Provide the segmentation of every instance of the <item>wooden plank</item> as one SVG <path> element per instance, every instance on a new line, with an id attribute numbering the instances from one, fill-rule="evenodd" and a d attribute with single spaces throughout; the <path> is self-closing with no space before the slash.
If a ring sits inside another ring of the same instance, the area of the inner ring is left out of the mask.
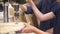
<path id="1" fill-rule="evenodd" d="M 24 22 L 21 22 L 17 24 L 13 23 L 0 23 L 0 33 L 7 33 L 16 31 L 20 30 L 25 27 Z"/>

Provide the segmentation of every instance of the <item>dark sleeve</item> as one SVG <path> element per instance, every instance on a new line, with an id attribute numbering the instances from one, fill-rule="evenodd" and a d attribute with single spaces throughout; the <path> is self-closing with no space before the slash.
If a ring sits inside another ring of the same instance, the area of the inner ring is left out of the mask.
<path id="1" fill-rule="evenodd" d="M 33 11 L 31 7 L 29 6 L 27 6 L 27 12 L 24 12 L 28 14 L 33 14 Z M 36 6 L 40 11 L 41 5 L 41 0 L 40 2 L 36 4 Z"/>
<path id="2" fill-rule="evenodd" d="M 29 14 L 33 14 L 33 10 L 32 9 L 30 6 L 27 6 L 27 11 L 24 13 Z"/>
<path id="3" fill-rule="evenodd" d="M 60 5 L 56 2 L 54 3 L 53 4 L 53 8 L 52 6 L 51 10 L 51 12 L 52 10 L 55 15 L 56 17 L 59 11 Z"/>

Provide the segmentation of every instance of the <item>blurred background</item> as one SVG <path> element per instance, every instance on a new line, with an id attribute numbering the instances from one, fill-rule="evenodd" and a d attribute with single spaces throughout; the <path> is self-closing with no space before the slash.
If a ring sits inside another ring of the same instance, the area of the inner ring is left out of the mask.
<path id="1" fill-rule="evenodd" d="M 0 17 L 0 21 L 1 23 L 4 22 L 16 22 L 16 18 L 15 18 L 14 14 L 16 10 L 14 8 L 12 5 L 17 4 L 19 5 L 20 4 L 24 5 L 22 4 L 29 4 L 25 1 L 27 0 L 0 0 L 0 15 L 1 13 Z M 31 24 L 35 23 L 34 24 L 36 24 L 35 26 L 37 26 L 37 25 L 37 21 L 35 15 L 33 14 L 24 14 L 22 10 L 20 9 L 18 8 L 20 7 L 15 7 L 18 9 L 19 15 L 18 19 L 17 20 L 20 22 L 31 22 Z M 39 2 L 39 0 L 37 1 L 38 0 L 33 0 L 35 4 Z M 7 8 L 6 6 L 7 4 Z M 29 16 L 30 16 L 30 17 L 29 18 Z M 35 21 L 36 21 L 36 22 L 35 22 Z M 33 23 L 32 23 L 32 22 L 33 22 Z"/>

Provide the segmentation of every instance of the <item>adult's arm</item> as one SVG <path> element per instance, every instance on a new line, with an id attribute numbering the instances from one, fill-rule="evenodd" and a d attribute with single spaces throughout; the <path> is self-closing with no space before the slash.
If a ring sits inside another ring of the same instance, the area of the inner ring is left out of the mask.
<path id="1" fill-rule="evenodd" d="M 28 0 L 29 3 L 32 8 L 34 13 L 39 20 L 42 21 L 48 20 L 53 18 L 55 15 L 52 11 L 48 13 L 44 14 L 40 12 L 32 0 Z"/>
<path id="2" fill-rule="evenodd" d="M 28 24 L 25 24 L 26 27 L 24 28 L 22 32 L 29 33 L 33 32 L 37 34 L 51 34 L 47 32 L 45 32 L 35 27 Z"/>
<path id="3" fill-rule="evenodd" d="M 34 27 L 33 31 L 37 34 L 49 34 L 51 33 L 45 32 L 43 31 Z"/>

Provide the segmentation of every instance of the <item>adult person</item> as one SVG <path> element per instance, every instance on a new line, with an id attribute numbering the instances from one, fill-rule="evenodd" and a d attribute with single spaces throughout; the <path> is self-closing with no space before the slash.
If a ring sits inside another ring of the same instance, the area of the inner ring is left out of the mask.
<path id="1" fill-rule="evenodd" d="M 39 18 L 40 21 L 43 21 L 51 19 L 55 17 L 56 17 L 57 20 L 56 21 L 54 24 L 54 33 L 52 34 L 60 34 L 59 29 L 60 31 L 59 25 L 60 27 L 59 23 L 60 25 L 59 21 L 60 23 L 60 17 L 59 16 L 60 12 L 58 11 L 60 11 L 60 7 L 59 3 L 60 1 L 58 0 L 57 0 L 53 3 L 53 7 L 51 8 L 51 12 L 44 14 L 38 10 L 36 6 L 35 5 L 32 0 L 28 0 L 29 3 L 33 10 L 33 11 L 37 18 Z M 47 33 L 40 30 L 32 26 L 26 24 L 27 27 L 22 31 L 25 32 L 31 31 L 35 32 L 37 34 L 46 34 L 44 33 L 48 34 Z M 44 4 L 44 6 L 45 6 L 45 5 Z"/>
<path id="2" fill-rule="evenodd" d="M 44 14 L 45 14 L 51 11 L 51 3 L 55 1 L 52 0 L 39 0 L 41 1 L 37 4 L 36 5 L 37 8 Z M 52 20 L 42 21 L 41 21 L 40 25 L 40 29 L 44 31 L 45 31 L 50 28 L 53 27 L 53 23 L 55 19 L 50 19 Z M 21 9 L 28 12 L 24 12 L 28 14 L 30 13 L 31 14 L 32 13 L 33 15 L 33 11 L 30 6 L 27 6 L 27 9 L 24 5 L 24 7 Z M 25 7 L 25 10 L 24 8 Z M 47 27 L 47 25 L 48 25 L 48 26 Z"/>
<path id="3" fill-rule="evenodd" d="M 41 1 L 37 4 L 36 5 L 37 8 L 44 14 L 45 14 L 51 11 L 51 6 L 52 4 L 51 3 L 55 1 L 52 0 L 39 0 Z M 45 31 L 53 27 L 53 22 L 56 20 L 54 19 L 50 19 L 52 20 L 43 21 L 39 20 L 41 21 L 40 25 L 40 29 L 44 31 Z M 34 12 L 33 11 L 31 7 L 29 6 L 25 7 L 23 4 L 22 9 L 23 10 L 27 12 L 24 12 L 29 14 L 30 12 L 30 14 Z M 25 8 L 25 9 L 24 10 L 24 8 Z"/>

